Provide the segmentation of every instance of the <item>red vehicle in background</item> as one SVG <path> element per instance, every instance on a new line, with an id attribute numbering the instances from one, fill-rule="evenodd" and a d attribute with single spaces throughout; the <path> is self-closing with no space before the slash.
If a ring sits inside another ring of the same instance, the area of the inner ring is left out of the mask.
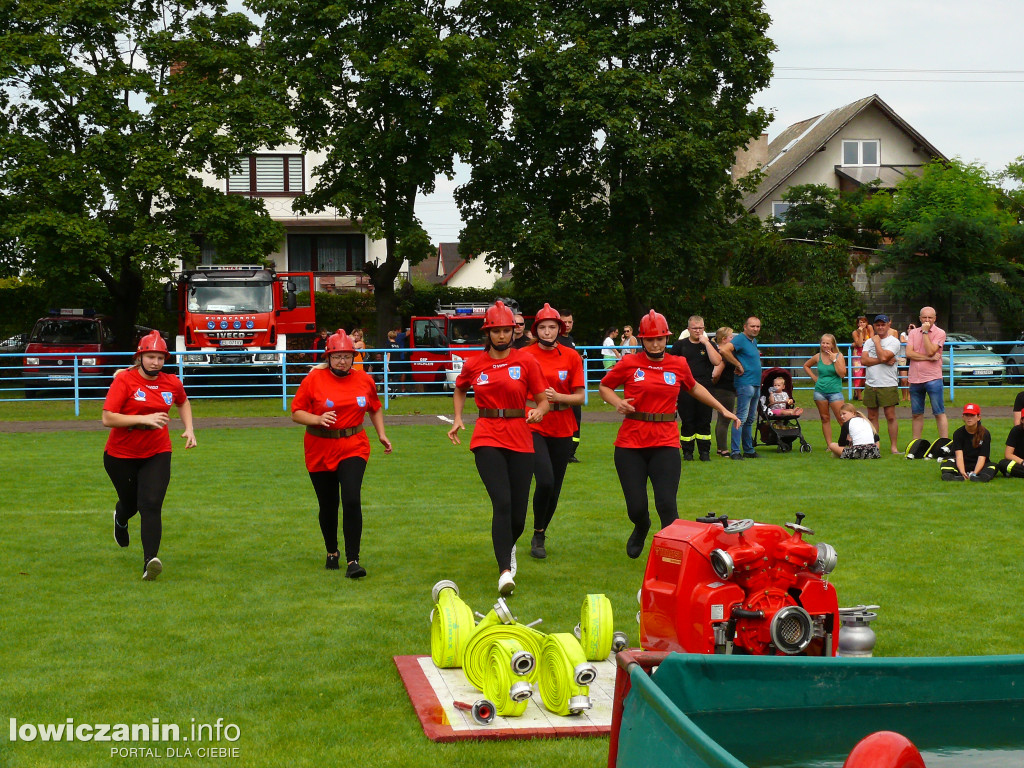
<path id="1" fill-rule="evenodd" d="M 240 375 L 263 375 L 280 373 L 283 358 L 274 350 L 286 350 L 287 335 L 293 333 L 308 334 L 315 332 L 315 303 L 312 273 L 282 273 L 257 265 L 204 265 L 180 273 L 175 282 L 165 284 L 165 308 L 178 314 L 178 333 L 175 346 L 186 376 L 195 375 L 211 378 L 219 374 Z M 307 304 L 299 305 L 297 295 L 300 291 L 309 296 Z"/>
<path id="2" fill-rule="evenodd" d="M 455 381 L 466 359 L 480 352 L 484 342 L 483 322 L 485 313 L 491 302 L 477 302 L 439 305 L 434 316 L 415 316 L 411 318 L 410 349 L 408 353 L 409 367 L 414 383 L 422 385 L 429 389 L 441 389 L 454 392 Z M 520 312 L 516 301 L 509 299 L 501 299 L 514 313 Z M 533 318 L 527 318 L 528 325 Z"/>

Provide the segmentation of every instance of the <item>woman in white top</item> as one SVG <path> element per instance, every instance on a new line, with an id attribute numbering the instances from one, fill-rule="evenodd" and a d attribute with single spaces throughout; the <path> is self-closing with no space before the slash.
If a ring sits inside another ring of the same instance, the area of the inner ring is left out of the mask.
<path id="1" fill-rule="evenodd" d="M 618 331 L 617 327 L 613 326 L 606 330 L 602 348 L 602 356 L 603 366 L 605 370 L 611 369 L 618 361 L 621 357 L 621 354 L 617 348 L 615 343 L 615 339 L 618 335 Z"/>
<path id="2" fill-rule="evenodd" d="M 851 404 L 847 403 L 840 408 L 841 430 L 837 441 L 829 443 L 828 448 L 836 457 L 846 459 L 876 459 L 881 457 L 878 443 L 879 437 L 874 431 L 868 419 Z"/>

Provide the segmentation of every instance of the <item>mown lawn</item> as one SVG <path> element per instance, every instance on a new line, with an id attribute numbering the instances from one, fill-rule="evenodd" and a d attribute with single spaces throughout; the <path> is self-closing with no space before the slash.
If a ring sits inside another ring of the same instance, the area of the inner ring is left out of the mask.
<path id="1" fill-rule="evenodd" d="M 198 430 L 199 448 L 186 453 L 176 444 L 171 488 L 164 509 L 163 574 L 156 583 L 142 583 L 137 518 L 131 522 L 132 546 L 121 551 L 111 539 L 113 492 L 100 464 L 105 433 L 0 434 L 0 661 L 0 713 L 21 723 L 102 723 L 223 721 L 238 725 L 240 758 L 217 761 L 229 766 L 551 766 L 601 766 L 606 759 L 607 738 L 437 745 L 425 739 L 391 658 L 396 655 L 429 653 L 430 585 L 442 578 L 455 579 L 469 605 L 484 612 L 496 598 L 496 571 L 489 543 L 489 507 L 467 446 L 451 447 L 439 425 L 389 428 L 396 452 L 385 458 L 377 445 L 364 482 L 364 562 L 370 577 L 356 583 L 325 569 L 314 496 L 303 467 L 299 430 L 272 428 Z M 833 579 L 843 604 L 880 603 L 877 655 L 958 655 L 1024 653 L 1021 481 L 999 478 L 988 485 L 940 483 L 935 463 L 890 457 L 874 462 L 841 462 L 825 457 L 816 423 L 805 425 L 813 453 L 779 455 L 769 451 L 758 461 L 685 464 L 679 500 L 680 515 L 692 518 L 710 512 L 779 524 L 807 512 L 806 524 L 840 553 Z M 571 631 L 586 592 L 605 592 L 616 611 L 616 625 L 637 642 L 635 597 L 645 562 L 626 559 L 623 546 L 630 530 L 611 459 L 614 424 L 589 424 L 578 464 L 570 466 L 560 508 L 549 531 L 549 559 L 537 562 L 522 552 L 513 609 L 523 621 L 542 617 L 545 631 Z M 111 759 L 108 743 L 11 743 L 5 725 L 0 743 L 1 766 L 153 766 L 153 759 Z M 986 419 L 1000 451 L 1009 422 Z M 178 759 L 176 766 L 209 762 Z"/>

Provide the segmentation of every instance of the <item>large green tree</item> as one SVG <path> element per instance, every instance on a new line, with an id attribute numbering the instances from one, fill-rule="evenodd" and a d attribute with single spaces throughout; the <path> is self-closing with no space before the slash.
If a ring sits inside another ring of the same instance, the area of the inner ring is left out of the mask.
<path id="1" fill-rule="evenodd" d="M 886 283 L 886 290 L 897 301 L 922 301 L 941 309 L 949 318 L 955 297 L 980 306 L 1005 298 L 1000 284 L 992 279 L 993 274 L 1015 283 L 1019 282 L 1019 266 L 1007 257 L 1004 248 L 1008 236 L 1016 225 L 1016 217 L 1007 209 L 1005 196 L 990 173 L 980 165 L 953 160 L 932 162 L 925 166 L 920 175 L 904 179 L 896 186 L 882 224 L 883 231 L 893 242 L 881 252 L 879 261 L 871 268 L 875 271 L 892 269 L 895 275 Z"/>
<path id="2" fill-rule="evenodd" d="M 418 196 L 433 192 L 437 175 L 453 176 L 456 157 L 468 155 L 471 144 L 501 115 L 499 109 L 508 40 L 520 22 L 507 29 L 508 20 L 528 13 L 525 5 L 474 0 L 452 3 L 442 0 L 339 0 L 327 4 L 316 0 L 248 0 L 251 7 L 265 17 L 264 40 L 268 54 L 280 63 L 295 132 L 305 151 L 322 153 L 326 157 L 314 170 L 316 185 L 296 204 L 309 212 L 333 208 L 360 221 L 363 232 L 386 243 L 386 259 L 365 265 L 376 294 L 377 328 L 380 335 L 392 327 L 396 307 L 395 282 L 404 260 L 417 264 L 433 250 L 414 209 Z"/>
<path id="3" fill-rule="evenodd" d="M 7 268 L 32 274 L 61 287 L 99 280 L 109 292 L 119 344 L 130 346 L 144 284 L 168 274 L 175 259 L 197 260 L 197 236 L 202 236 L 225 256 L 246 259 L 260 258 L 272 249 L 283 233 L 257 203 L 203 185 L 199 175 L 207 170 L 225 178 L 237 156 L 278 139 L 286 113 L 259 82 L 259 49 L 250 44 L 256 28 L 244 14 L 227 12 L 221 0 L 188 0 L 156 3 L 139 0 L 0 0 L 0 212 L 0 258 L 7 259 Z"/>
<path id="4" fill-rule="evenodd" d="M 749 105 L 754 94 L 769 83 L 773 45 L 766 35 L 769 19 L 759 0 L 713 3 L 696 0 L 668 0 L 656 3 L 639 0 L 557 0 L 542 5 L 535 37 L 521 49 L 522 62 L 509 89 L 508 119 L 479 153 L 474 154 L 471 180 L 456 192 L 467 225 L 461 240 L 469 252 L 488 253 L 495 263 L 512 261 L 515 284 L 559 295 L 596 294 L 621 286 L 632 317 L 638 316 L 661 297 L 678 291 L 697 291 L 717 281 L 729 249 L 724 235 L 740 208 L 728 171 L 737 151 L 768 124 L 768 114 Z"/>

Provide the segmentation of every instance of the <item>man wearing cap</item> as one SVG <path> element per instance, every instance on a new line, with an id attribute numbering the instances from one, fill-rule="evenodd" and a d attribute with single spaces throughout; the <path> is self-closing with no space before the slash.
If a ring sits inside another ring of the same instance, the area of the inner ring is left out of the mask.
<path id="1" fill-rule="evenodd" d="M 875 316 L 873 324 L 873 335 L 864 344 L 861 359 L 862 365 L 865 369 L 865 385 L 863 401 L 868 411 L 868 417 L 876 433 L 880 433 L 879 426 L 879 408 L 883 409 L 886 420 L 893 455 L 900 453 L 898 446 L 898 424 L 895 411 L 899 401 L 897 358 L 900 348 L 899 338 L 890 335 L 890 318 L 886 315 L 880 314 Z"/>
<path id="2" fill-rule="evenodd" d="M 906 350 L 909 366 L 909 383 L 911 404 L 913 440 L 921 438 L 923 430 L 925 397 L 927 394 L 940 438 L 948 438 L 948 423 L 943 402 L 942 355 L 947 333 L 935 324 L 936 312 L 934 308 L 926 306 L 920 310 L 921 325 L 909 332 Z"/>

